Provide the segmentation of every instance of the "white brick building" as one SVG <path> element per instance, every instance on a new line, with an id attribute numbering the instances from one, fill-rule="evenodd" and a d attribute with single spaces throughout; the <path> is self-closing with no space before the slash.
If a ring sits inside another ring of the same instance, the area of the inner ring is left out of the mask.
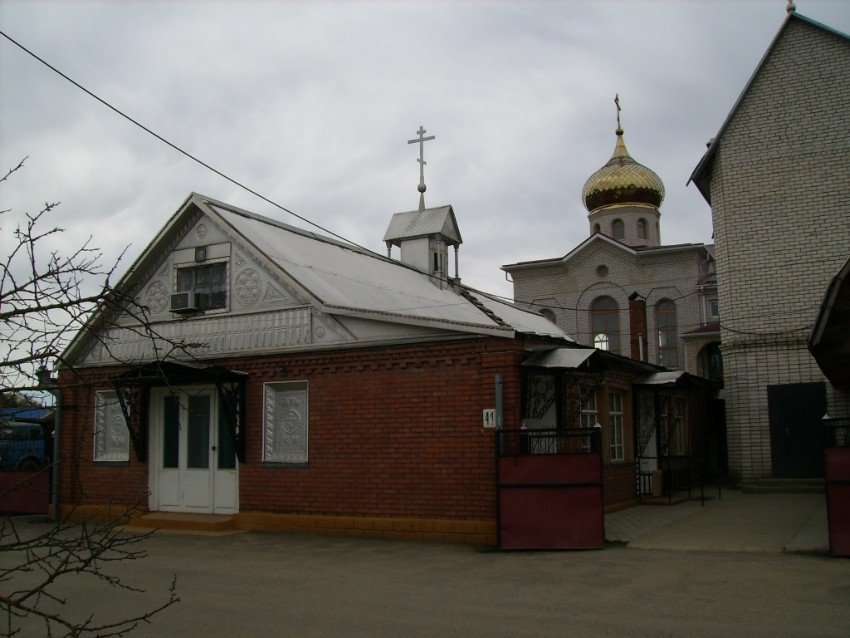
<path id="1" fill-rule="evenodd" d="M 723 309 L 722 340 L 730 473 L 742 481 L 768 477 L 822 476 L 823 464 L 819 420 L 826 411 L 832 416 L 848 415 L 848 397 L 829 384 L 806 348 L 827 285 L 850 253 L 850 37 L 791 11 L 691 177 L 711 207 L 716 240 L 719 305 Z"/>
<path id="2" fill-rule="evenodd" d="M 722 371 L 719 355 L 719 320 L 713 246 L 700 243 L 661 245 L 660 208 L 664 196 L 664 184 L 653 171 L 635 161 L 628 153 L 618 121 L 615 149 L 611 159 L 586 181 L 582 195 L 588 214 L 590 237 L 562 257 L 503 265 L 513 282 L 515 302 L 539 310 L 580 343 L 671 368 L 718 379 Z"/>

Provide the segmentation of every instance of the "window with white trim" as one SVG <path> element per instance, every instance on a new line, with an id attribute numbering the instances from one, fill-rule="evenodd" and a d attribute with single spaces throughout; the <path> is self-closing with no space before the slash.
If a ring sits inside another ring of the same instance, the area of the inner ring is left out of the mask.
<path id="1" fill-rule="evenodd" d="M 608 425 L 610 461 L 614 462 L 625 460 L 624 427 L 623 392 L 612 391 L 608 393 Z"/>
<path id="2" fill-rule="evenodd" d="M 580 428 L 595 428 L 598 421 L 598 412 L 596 395 L 596 391 L 581 389 L 583 400 L 581 408 L 580 423 Z M 592 446 L 592 436 L 582 436 L 582 451 L 590 451 Z"/>
<path id="3" fill-rule="evenodd" d="M 222 309 L 227 307 L 227 262 L 219 262 L 185 267 L 178 267 L 176 271 L 176 292 L 190 292 L 194 293 L 195 302 L 199 310 L 205 310 Z"/>
<path id="4" fill-rule="evenodd" d="M 707 300 L 707 315 L 709 319 L 714 320 L 719 319 L 719 302 L 717 298 L 711 298 Z"/>
<path id="5" fill-rule="evenodd" d="M 606 296 L 597 298 L 591 305 L 590 312 L 591 329 L 594 347 L 603 350 L 607 350 L 619 355 L 620 349 L 619 306 L 613 298 Z"/>
<path id="6" fill-rule="evenodd" d="M 96 393 L 95 404 L 94 443 L 93 460 L 100 462 L 125 462 L 129 460 L 129 433 L 124 415 L 116 391 L 101 391 Z"/>
<path id="7" fill-rule="evenodd" d="M 594 391 L 588 391 L 583 401 L 580 418 L 582 428 L 594 428 L 598 420 L 598 412 L 596 394 Z"/>
<path id="8" fill-rule="evenodd" d="M 304 464 L 308 463 L 308 381 L 297 381 L 295 382 L 273 382 L 264 384 L 263 414 L 263 463 Z"/>
<path id="9" fill-rule="evenodd" d="M 675 455 L 683 455 L 686 453 L 685 437 L 685 401 L 682 399 L 675 399 L 673 405 L 673 434 Z"/>

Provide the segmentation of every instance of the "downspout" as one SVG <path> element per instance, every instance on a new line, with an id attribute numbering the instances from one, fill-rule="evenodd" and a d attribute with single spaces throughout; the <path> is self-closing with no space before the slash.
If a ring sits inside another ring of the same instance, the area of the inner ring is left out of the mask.
<path id="1" fill-rule="evenodd" d="M 54 399 L 54 424 L 53 459 L 51 495 L 52 517 L 54 522 L 59 522 L 60 518 L 59 511 L 59 466 L 58 466 L 60 450 L 61 403 L 61 392 L 58 387 L 52 392 Z"/>
<path id="2" fill-rule="evenodd" d="M 54 522 L 59 522 L 59 476 L 58 465 L 60 453 L 61 404 L 61 391 L 58 386 L 56 378 L 51 375 L 50 371 L 45 365 L 37 370 L 37 378 L 39 387 L 50 393 L 54 398 L 54 419 L 53 442 L 52 474 L 51 481 L 51 498 L 52 518 Z"/>
<path id="3" fill-rule="evenodd" d="M 504 425 L 503 402 L 503 381 L 501 373 L 495 373 L 495 388 L 496 426 L 497 430 L 503 429 Z"/>

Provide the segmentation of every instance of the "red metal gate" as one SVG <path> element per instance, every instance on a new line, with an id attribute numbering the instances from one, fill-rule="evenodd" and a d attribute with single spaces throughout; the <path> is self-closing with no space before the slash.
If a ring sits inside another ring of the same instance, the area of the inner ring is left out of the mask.
<path id="1" fill-rule="evenodd" d="M 7 514 L 47 514 L 50 501 L 50 472 L 46 469 L 34 473 L 27 471 L 0 471 L 0 513 Z"/>
<path id="2" fill-rule="evenodd" d="M 837 556 L 850 556 L 850 419 L 825 419 L 826 444 L 825 451 L 825 478 L 830 554 Z"/>
<path id="3" fill-rule="evenodd" d="M 604 546 L 604 521 L 601 460 L 598 429 L 577 429 L 573 430 L 546 430 L 498 431 L 497 436 L 497 477 L 499 518 L 499 547 L 503 549 L 579 549 L 600 548 Z"/>

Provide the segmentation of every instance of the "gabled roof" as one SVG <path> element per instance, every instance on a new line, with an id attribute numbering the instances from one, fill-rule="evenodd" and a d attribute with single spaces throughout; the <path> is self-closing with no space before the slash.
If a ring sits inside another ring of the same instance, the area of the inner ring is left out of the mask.
<path id="1" fill-rule="evenodd" d="M 439 235 L 448 241 L 450 245 L 459 245 L 462 240 L 452 207 L 450 205 L 434 208 L 397 213 L 393 216 L 383 240 L 389 244 L 399 245 L 402 240 Z"/>
<path id="2" fill-rule="evenodd" d="M 709 143 L 708 148 L 690 176 L 688 183 L 693 182 L 708 203 L 711 205 L 709 179 L 713 160 L 723 136 L 756 78 L 759 74 L 776 46 L 792 22 L 797 21 L 808 24 L 842 39 L 850 40 L 850 36 L 799 14 L 794 11 L 790 11 L 779 30 L 755 69 L 717 133 Z"/>
<path id="3" fill-rule="evenodd" d="M 516 333 L 531 334 L 572 341 L 563 331 L 540 315 L 458 284 L 447 287 L 435 287 L 428 276 L 411 267 L 360 247 L 288 225 L 238 208 L 193 192 L 153 239 L 117 285 L 120 290 L 144 284 L 150 270 L 160 263 L 166 250 L 200 213 L 206 215 L 268 267 L 307 303 L 328 315 L 427 327 L 444 331 L 511 337 Z M 64 355 L 70 358 L 89 330 L 81 330 Z M 102 316 L 98 310 L 87 327 L 95 330 Z"/>
<path id="4" fill-rule="evenodd" d="M 636 247 L 627 245 L 604 234 L 598 232 L 591 235 L 562 257 L 520 262 L 501 266 L 502 270 L 508 271 L 550 265 L 566 264 L 592 244 L 601 242 L 630 255 L 649 254 L 660 254 L 672 252 L 678 252 L 696 249 L 707 249 L 706 245 L 698 243 L 690 243 L 661 246 L 645 247 Z"/>

